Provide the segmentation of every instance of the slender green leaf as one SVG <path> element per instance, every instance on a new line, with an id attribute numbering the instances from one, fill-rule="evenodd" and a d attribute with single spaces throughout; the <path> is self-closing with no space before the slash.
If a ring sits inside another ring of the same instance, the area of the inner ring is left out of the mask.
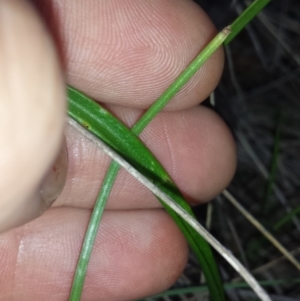
<path id="1" fill-rule="evenodd" d="M 85 279 L 87 269 L 95 239 L 99 224 L 109 195 L 113 185 L 114 181 L 119 169 L 118 163 L 117 165 L 114 161 L 114 166 L 118 167 L 107 173 L 103 181 L 102 188 L 100 193 L 98 197 L 99 202 L 98 203 L 102 206 L 95 206 L 91 216 L 87 231 L 84 240 L 81 253 L 77 265 L 74 278 L 71 292 L 69 298 L 71 300 L 80 300 L 84 283 L 81 279 Z"/>
<path id="2" fill-rule="evenodd" d="M 123 156 L 137 169 L 158 185 L 162 189 L 166 189 L 170 196 L 178 202 L 183 208 L 191 213 L 190 209 L 179 192 L 177 188 L 168 175 L 147 149 L 143 148 L 142 144 L 138 139 L 140 150 L 144 156 L 141 156 L 139 152 L 135 151 L 134 146 L 126 144 L 127 139 L 121 136 L 119 130 L 124 130 L 104 109 L 99 106 L 96 108 L 86 102 L 89 99 L 74 89 L 69 88 L 69 115 L 88 130 L 93 132 L 98 137 L 102 139 Z M 84 242 L 82 251 L 75 274 L 70 300 L 80 300 L 85 275 L 92 248 L 103 211 L 110 191 L 119 168 L 118 164 L 112 163 L 104 182 L 104 192 L 101 191 L 97 199 Z M 210 247 L 203 238 L 196 233 L 190 226 L 168 207 L 165 208 L 177 223 L 183 232 L 197 256 L 199 260 L 206 278 L 211 294 L 212 299 L 217 301 L 224 300 L 224 295 L 219 275 Z M 197 71 L 212 53 L 218 48 L 216 44 L 221 44 L 230 31 L 230 27 L 224 30 L 223 34 L 219 34 L 191 64 L 187 68 L 150 108 L 139 122 L 133 127 L 132 131 L 137 135 L 144 129 L 154 117 L 186 83 Z M 270 1 L 266 0 L 257 0 L 232 24 L 230 38 L 225 39 L 228 44 L 238 32 Z M 144 160 L 145 155 L 151 165 L 144 165 Z M 153 170 L 154 165 L 157 170 Z M 114 132 L 118 135 L 113 136 Z M 96 128 L 98 133 L 94 132 Z"/>
<path id="3" fill-rule="evenodd" d="M 244 27 L 272 0 L 254 0 L 243 12 L 231 25 L 231 33 L 226 39 L 224 43 L 225 45 L 229 44 Z"/>
<path id="4" fill-rule="evenodd" d="M 132 133 L 128 128 L 97 103 L 73 88 L 69 88 L 69 92 L 68 96 L 69 102 L 69 115 L 96 136 L 101 139 L 128 161 L 133 166 L 159 187 L 163 191 L 176 201 L 179 205 L 193 216 L 191 209 L 184 199 L 176 186 L 160 163 L 156 159 L 153 155 L 144 145 L 137 136 Z M 184 234 L 198 258 L 207 280 L 212 296 L 215 300 L 224 300 L 224 296 L 220 278 L 210 247 L 206 241 L 189 225 L 168 207 L 165 208 L 178 225 Z M 91 242 L 88 239 L 87 243 Z"/>
<path id="5" fill-rule="evenodd" d="M 92 101 L 88 101 L 88 97 L 82 94 L 74 88 L 69 87 L 69 115 L 83 126 L 89 131 L 100 129 L 101 134 L 101 138 L 115 150 L 119 147 L 125 152 L 121 153 L 126 159 L 126 150 L 131 151 L 135 148 L 129 144 L 121 145 L 120 142 L 126 142 L 126 138 L 119 132 L 121 123 L 116 124 L 117 120 L 108 118 L 109 113 L 96 103 Z M 229 32 L 229 28 L 225 28 L 222 32 L 217 35 L 171 85 L 162 95 L 147 111 L 144 115 L 135 125 L 132 129 L 132 132 L 137 135 L 143 130 L 156 115 L 185 84 L 224 41 Z M 219 274 L 210 247 L 207 242 L 186 223 L 181 220 L 170 208 L 165 208 L 175 220 L 186 236 L 191 246 L 197 255 L 210 288 L 213 300 L 224 300 L 224 294 Z M 86 271 L 93 245 L 97 232 L 104 207 L 107 201 L 108 195 L 100 191 L 94 209 L 98 216 L 92 216 L 83 245 L 79 261 L 76 269 L 69 301 L 79 301 L 81 295 Z M 115 178 L 119 169 L 118 164 L 112 163 L 109 168 L 108 173 L 103 183 L 104 190 L 109 191 L 112 187 Z M 176 196 L 179 191 L 166 173 L 168 180 L 172 184 L 170 187 L 176 188 L 174 192 Z M 139 153 L 135 152 L 133 155 L 134 160 L 139 160 Z M 152 181 L 156 182 L 156 177 Z M 150 165 L 154 163 L 148 162 Z M 157 176 L 153 172 L 152 175 Z M 118 137 L 114 136 L 116 133 Z M 95 132 L 94 134 L 99 137 Z"/>

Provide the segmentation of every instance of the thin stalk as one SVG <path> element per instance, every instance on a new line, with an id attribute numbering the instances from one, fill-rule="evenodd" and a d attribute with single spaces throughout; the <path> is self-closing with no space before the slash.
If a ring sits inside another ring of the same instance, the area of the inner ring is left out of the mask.
<path id="1" fill-rule="evenodd" d="M 272 0 L 254 0 L 243 12 L 231 25 L 231 34 L 229 35 L 228 36 L 224 42 L 224 46 L 225 45 L 229 44 L 244 27 Z"/>
<path id="2" fill-rule="evenodd" d="M 204 63 L 224 41 L 227 45 L 243 27 L 267 4 L 271 0 L 256 0 L 237 19 L 232 25 L 232 27 L 227 27 L 212 40 L 209 44 L 183 72 L 174 82 L 150 108 L 140 120 L 133 126 L 132 131 L 138 136 L 142 131 L 159 112 L 190 79 L 199 69 Z M 112 163 L 105 178 L 103 185 L 105 187 L 106 193 L 100 192 L 95 205 L 91 220 L 90 221 L 84 241 L 79 261 L 77 265 L 70 296 L 70 301 L 79 301 L 81 297 L 85 276 L 92 248 L 103 212 L 108 197 L 119 168 L 118 164 Z M 230 34 L 230 29 L 233 32 Z"/>
<path id="3" fill-rule="evenodd" d="M 222 193 L 226 198 L 227 200 L 231 202 L 238 211 L 246 218 L 250 221 L 252 225 L 256 227 L 263 235 L 263 236 L 271 242 L 287 259 L 288 260 L 300 271 L 300 262 L 282 245 L 265 227 L 252 215 L 243 207 L 229 191 L 225 189 Z"/>
<path id="4" fill-rule="evenodd" d="M 255 279 L 239 261 L 238 259 L 233 256 L 231 252 L 222 245 L 188 212 L 178 205 L 174 199 L 173 199 L 158 187 L 154 183 L 133 167 L 123 158 L 102 141 L 97 139 L 82 127 L 72 120 L 68 122 L 87 138 L 92 141 L 103 150 L 135 178 L 156 195 L 166 205 L 180 216 L 199 234 L 218 252 L 224 259 L 228 261 L 233 268 L 239 273 L 254 291 L 262 301 L 271 301 L 267 294 Z"/>
<path id="5" fill-rule="evenodd" d="M 69 300 L 80 300 L 84 283 L 83 279 L 85 278 L 86 273 L 89 261 L 91 256 L 92 250 L 98 229 L 99 225 L 103 212 L 105 208 L 106 202 L 109 196 L 119 169 L 119 165 L 114 161 L 113 161 L 110 166 L 109 170 L 106 174 L 99 194 L 96 201 L 98 205 L 94 207 L 89 223 L 84 240 L 81 252 L 75 273 L 72 288 L 70 295 Z"/>
<path id="6" fill-rule="evenodd" d="M 116 162 L 112 162 L 108 169 L 107 174 L 103 182 L 102 187 L 96 201 L 90 222 L 88 227 L 75 273 L 71 290 L 69 301 L 79 301 L 81 297 L 85 277 L 94 242 L 96 237 L 103 211 L 118 172 L 120 168 Z M 231 30 L 227 27 L 218 34 L 176 79 L 169 87 L 155 102 L 132 128 L 132 132 L 139 136 L 142 131 L 151 121 L 166 105 L 173 97 L 192 77 L 206 61 L 223 43 Z M 105 192 L 101 192 L 104 188 Z"/>
<path id="7" fill-rule="evenodd" d="M 150 107 L 145 113 L 142 117 L 131 129 L 134 134 L 139 135 L 143 130 L 153 119 L 168 103 L 183 87 L 193 76 L 207 60 L 223 43 L 231 31 L 230 26 L 223 29 L 203 50 L 190 64 L 177 78 L 169 87 Z"/>

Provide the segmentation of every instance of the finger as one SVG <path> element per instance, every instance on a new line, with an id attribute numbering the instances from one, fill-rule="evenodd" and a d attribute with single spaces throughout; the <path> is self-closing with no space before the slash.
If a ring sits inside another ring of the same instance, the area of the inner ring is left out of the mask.
<path id="1" fill-rule="evenodd" d="M 232 177 L 235 170 L 235 149 L 232 137 L 224 123 L 215 113 L 205 107 L 198 107 L 183 111 L 162 113 L 157 116 L 141 135 L 142 139 L 166 169 L 189 201 L 197 203 L 209 200 L 222 191 L 228 184 Z M 71 127 L 67 134 L 69 149 L 70 162 L 69 179 L 60 198 L 53 204 L 57 206 L 66 205 L 91 208 L 94 203 L 108 166 L 110 159 Z M 108 208 L 148 208 L 160 206 L 157 200 L 150 192 L 122 169 L 117 178 L 108 203 Z M 110 108 L 119 118 L 124 120 L 126 124 L 131 125 L 142 112 L 141 111 L 125 108 Z"/>
<path id="2" fill-rule="evenodd" d="M 62 140 L 65 106 L 63 81 L 55 50 L 47 32 L 34 11 L 26 2 L 15 0 L 0 0 L 0 7 L 0 146 L 0 164 L 1 174 L 0 189 L 1 193 L 0 206 L 0 232 L 21 224 L 39 215 L 49 206 L 48 202 L 57 191 L 53 191 L 51 185 L 56 183 L 56 179 L 49 185 L 49 176 L 47 183 L 41 183 L 41 179 L 45 178 L 47 171 L 54 162 Z M 53 179 L 56 172 L 49 174 Z"/>
<path id="3" fill-rule="evenodd" d="M 156 293 L 167 288 L 177 279 L 185 265 L 188 253 L 185 240 L 176 226 L 164 212 L 159 210 L 139 211 L 106 211 L 102 220 L 100 230 L 95 243 L 85 283 L 82 300 L 134 300 L 144 296 Z M 51 209 L 38 219 L 18 229 L 8 232 L 1 237 L 0 244 L 0 261 L 2 272 L 0 276 L 0 300 L 44 300 L 67 300 L 84 233 L 90 214 L 90 210 L 60 208 L 62 209 Z M 13 293 L 14 299 L 8 298 Z"/>
<path id="4" fill-rule="evenodd" d="M 55 20 L 57 31 L 60 31 L 62 47 L 65 52 L 65 56 L 68 69 L 68 77 L 70 84 L 85 92 L 99 101 L 140 108 L 147 108 L 169 85 L 211 39 L 216 33 L 215 28 L 210 20 L 197 4 L 191 1 L 175 0 L 148 1 L 140 0 L 81 0 L 77 1 L 69 0 L 62 0 L 54 5 L 52 0 L 40 1 L 34 0 L 40 10 L 50 22 Z M 218 83 L 223 67 L 223 53 L 220 49 L 201 69 L 193 79 L 174 98 L 168 106 L 169 109 L 180 109 L 190 107 L 200 102 L 210 94 Z"/>

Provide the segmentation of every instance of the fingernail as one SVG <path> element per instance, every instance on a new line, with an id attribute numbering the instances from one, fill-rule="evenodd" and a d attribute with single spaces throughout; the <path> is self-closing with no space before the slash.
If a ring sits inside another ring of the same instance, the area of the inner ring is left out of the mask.
<path id="1" fill-rule="evenodd" d="M 56 200 L 63 190 L 65 185 L 67 176 L 68 168 L 68 155 L 66 143 L 64 137 L 61 150 L 55 161 L 51 167 L 40 188 L 39 193 L 41 198 L 45 203 L 46 207 L 50 207 L 55 200 Z"/>

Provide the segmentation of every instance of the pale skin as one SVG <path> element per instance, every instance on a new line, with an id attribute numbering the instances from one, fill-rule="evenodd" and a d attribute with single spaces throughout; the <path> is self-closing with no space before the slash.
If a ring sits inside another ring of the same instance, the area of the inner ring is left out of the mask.
<path id="1" fill-rule="evenodd" d="M 142 113 L 163 91 L 200 50 L 215 34 L 215 28 L 203 11 L 191 1 L 185 0 L 48 0 L 27 2 L 19 0 L 0 0 L 0 166 L 2 173 L 0 185 L 1 198 L 0 203 L 1 212 L 20 225 L 29 220 L 33 220 L 16 228 L 4 219 L 0 227 L 0 293 L 0 301 L 47 300 L 67 300 L 83 237 L 96 196 L 110 159 L 74 129 L 65 126 L 65 81 L 98 100 L 128 125 L 132 125 Z M 155 197 L 124 171 L 121 171 L 111 195 L 95 245 L 88 272 L 82 300 L 132 300 L 156 293 L 169 287 L 177 279 L 186 263 L 188 251 L 185 240 L 176 226 L 162 209 Z M 235 168 L 235 149 L 232 137 L 225 124 L 215 113 L 199 105 L 213 90 L 219 81 L 223 67 L 223 53 L 220 49 L 142 134 L 141 138 L 163 164 L 189 201 L 195 205 L 209 200 L 222 191 L 232 178 Z M 50 209 L 36 219 L 36 212 L 27 212 L 26 208 L 37 206 L 32 200 L 61 146 L 63 132 L 66 137 L 69 155 L 69 168 L 67 182 L 63 192 Z"/>

